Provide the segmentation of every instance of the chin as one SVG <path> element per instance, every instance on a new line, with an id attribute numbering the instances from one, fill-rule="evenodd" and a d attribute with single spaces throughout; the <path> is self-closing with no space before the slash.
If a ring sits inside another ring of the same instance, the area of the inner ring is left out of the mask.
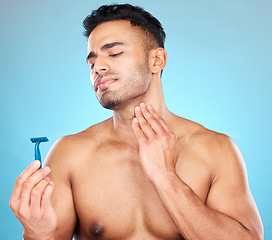
<path id="1" fill-rule="evenodd" d="M 107 96 L 105 93 L 104 95 L 102 95 L 100 99 L 98 99 L 99 101 L 102 106 L 103 107 L 107 109 L 114 110 L 120 105 L 120 101 L 117 99 L 111 99 L 108 97 Z"/>
<path id="2" fill-rule="evenodd" d="M 97 98 L 102 106 L 107 109 L 114 110 L 116 110 L 124 107 L 131 103 L 131 101 L 143 96 L 146 92 L 146 91 L 141 92 L 139 91 L 134 92 L 136 93 L 128 92 L 124 93 L 126 94 L 120 94 L 116 92 L 107 92 L 103 93 L 101 97 L 99 99 L 97 95 Z"/>
<path id="3" fill-rule="evenodd" d="M 101 102 L 100 100 L 100 104 L 105 108 L 108 109 L 113 110 L 117 109 L 120 103 L 117 101 L 113 101 Z"/>

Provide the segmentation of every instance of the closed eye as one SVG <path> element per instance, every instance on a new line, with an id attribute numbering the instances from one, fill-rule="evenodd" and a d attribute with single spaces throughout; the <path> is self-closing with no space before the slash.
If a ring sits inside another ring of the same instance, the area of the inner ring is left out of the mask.
<path id="1" fill-rule="evenodd" d="M 108 56 L 112 57 L 115 57 L 120 55 L 124 52 L 120 52 L 115 54 L 111 54 Z"/>
<path id="2" fill-rule="evenodd" d="M 115 54 L 111 54 L 108 56 L 112 57 L 116 57 L 121 55 L 122 54 L 124 53 L 122 52 L 120 52 Z M 92 64 L 89 59 L 88 61 L 89 63 L 88 64 L 91 70 L 92 69 L 93 69 L 95 65 L 95 63 Z"/>

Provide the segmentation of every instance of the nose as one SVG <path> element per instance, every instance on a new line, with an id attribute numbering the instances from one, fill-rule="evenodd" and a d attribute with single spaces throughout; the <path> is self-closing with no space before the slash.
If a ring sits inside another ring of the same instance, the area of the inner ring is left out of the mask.
<path id="1" fill-rule="evenodd" d="M 110 66 L 109 65 L 104 58 L 101 57 L 97 57 L 95 61 L 94 68 L 95 73 L 98 74 L 104 73 L 109 71 L 110 70 Z"/>

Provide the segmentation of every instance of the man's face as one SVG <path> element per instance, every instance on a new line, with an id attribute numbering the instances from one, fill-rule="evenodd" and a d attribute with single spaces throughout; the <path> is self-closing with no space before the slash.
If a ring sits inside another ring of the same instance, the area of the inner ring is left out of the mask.
<path id="1" fill-rule="evenodd" d="M 112 21 L 100 24 L 91 33 L 88 40 L 88 54 L 87 61 L 91 71 L 90 72 L 91 81 L 95 91 L 96 96 L 103 107 L 111 109 L 116 109 L 125 104 L 129 104 L 129 101 L 143 95 L 147 92 L 150 82 L 151 74 L 148 65 L 148 57 L 142 43 L 143 33 L 137 28 L 130 25 L 129 21 L 119 20 L 117 21 Z"/>

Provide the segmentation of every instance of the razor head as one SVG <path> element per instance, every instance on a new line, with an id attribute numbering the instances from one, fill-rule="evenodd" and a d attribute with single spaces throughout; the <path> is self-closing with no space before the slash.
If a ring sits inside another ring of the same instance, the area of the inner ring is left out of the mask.
<path id="1" fill-rule="evenodd" d="M 35 137 L 37 138 L 33 138 L 29 139 L 33 142 L 31 143 L 42 142 L 48 142 L 49 141 L 47 137 Z"/>

